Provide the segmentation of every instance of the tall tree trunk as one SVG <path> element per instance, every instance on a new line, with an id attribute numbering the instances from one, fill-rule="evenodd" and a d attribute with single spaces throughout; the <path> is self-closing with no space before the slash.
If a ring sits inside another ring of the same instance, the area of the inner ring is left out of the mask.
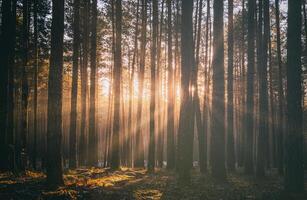
<path id="1" fill-rule="evenodd" d="M 10 140 L 12 132 L 7 129 L 8 115 L 10 111 L 8 106 L 10 103 L 8 100 L 10 94 L 8 93 L 13 91 L 8 91 L 9 79 L 8 79 L 10 75 L 10 81 L 12 77 L 13 67 L 12 57 L 14 54 L 14 50 L 13 45 L 14 47 L 15 30 L 12 29 L 16 27 L 15 26 L 14 11 L 15 7 L 13 1 L 10 0 L 2 2 L 2 22 L 0 40 L 0 46 L 1 44 L 0 53 L 0 66 L 1 64 L 0 71 L 0 131 L 1 129 L 0 138 L 0 171 L 9 169 L 8 144 Z"/>
<path id="2" fill-rule="evenodd" d="M 278 70 L 278 95 L 279 99 L 278 104 L 278 113 L 277 113 L 279 125 L 278 126 L 277 147 L 277 154 L 278 170 L 279 174 L 283 174 L 284 168 L 284 134 L 284 128 L 285 130 L 284 121 L 285 123 L 284 116 L 285 112 L 284 111 L 284 101 L 283 80 L 283 75 L 282 71 L 283 71 L 282 67 L 281 48 L 281 44 L 280 27 L 279 0 L 275 0 L 275 12 L 276 22 L 277 42 L 277 50 Z"/>
<path id="3" fill-rule="evenodd" d="M 234 142 L 234 129 L 233 127 L 234 123 L 233 96 L 233 60 L 234 52 L 233 54 L 234 48 L 233 27 L 233 0 L 228 0 L 228 72 L 227 79 L 228 77 L 227 86 L 227 95 L 228 93 L 227 100 L 227 164 L 228 170 L 233 171 L 235 168 L 235 161 Z"/>
<path id="4" fill-rule="evenodd" d="M 271 37 L 269 37 L 269 68 L 269 82 L 270 104 L 271 113 L 270 118 L 271 118 L 270 122 L 271 126 L 271 149 L 270 147 L 272 157 L 271 164 L 271 166 L 275 168 L 276 166 L 276 122 L 275 113 L 276 113 L 274 97 L 273 82 L 273 73 L 272 56 L 272 52 Z"/>
<path id="5" fill-rule="evenodd" d="M 163 134 L 164 124 L 163 126 L 164 121 L 162 120 L 164 111 L 163 106 L 163 102 L 161 102 L 162 92 L 162 78 L 163 80 L 162 73 L 162 64 L 161 60 L 162 38 L 163 28 L 164 10 L 164 6 L 165 0 L 162 1 L 161 10 L 160 20 L 159 35 L 157 47 L 157 62 L 158 60 L 157 67 L 157 76 L 156 78 L 158 91 L 157 92 L 157 106 L 159 110 L 157 114 L 158 116 L 158 138 L 157 159 L 158 165 L 159 167 L 163 167 L 163 147 L 164 141 Z"/>
<path id="6" fill-rule="evenodd" d="M 136 60 L 138 52 L 138 43 L 139 23 L 139 4 L 140 0 L 138 0 L 137 3 L 136 23 L 135 28 L 134 45 L 134 49 L 131 67 L 131 73 L 129 83 L 129 97 L 128 124 L 128 144 L 129 148 L 128 159 L 128 166 L 132 166 L 132 158 L 133 152 L 132 154 L 133 138 L 134 134 L 133 130 L 134 130 L 132 125 L 133 105 L 134 87 L 133 82 L 134 84 L 135 70 Z"/>
<path id="7" fill-rule="evenodd" d="M 83 37 L 82 41 L 83 53 L 83 64 L 80 69 L 81 73 L 81 130 L 79 144 L 79 165 L 82 165 L 81 166 L 86 164 L 87 150 L 87 135 L 86 137 L 87 131 L 86 121 L 87 111 L 87 105 L 88 83 L 88 74 L 87 70 L 88 66 L 88 56 L 89 32 L 88 28 L 89 16 L 89 1 L 87 0 L 83 0 L 84 7 L 83 9 L 84 13 L 83 24 L 84 29 L 83 30 Z"/>
<path id="8" fill-rule="evenodd" d="M 80 26 L 79 22 L 80 18 L 79 13 L 80 7 L 80 0 L 75 0 L 73 6 L 74 11 L 73 9 L 74 14 L 73 15 L 73 35 L 74 33 L 73 40 L 73 63 L 72 76 L 71 97 L 71 103 L 70 124 L 70 133 L 69 137 L 70 137 L 69 141 L 70 149 L 69 164 L 69 168 L 73 169 L 77 167 L 77 151 L 76 153 L 77 145 L 76 135 L 77 127 L 77 114 L 78 82 L 78 72 L 79 60 L 80 38 L 80 33 L 79 26 Z"/>
<path id="9" fill-rule="evenodd" d="M 12 43 L 8 45 L 10 46 L 9 51 L 7 51 L 9 54 L 9 74 L 8 79 L 9 77 L 8 94 L 8 108 L 7 106 L 8 113 L 7 130 L 6 128 L 7 133 L 7 137 L 9 148 L 8 153 L 9 159 L 9 169 L 13 171 L 17 170 L 16 169 L 16 153 L 15 149 L 16 149 L 14 130 L 14 120 L 15 116 L 14 105 L 14 85 L 15 87 L 14 77 L 16 69 L 15 68 L 15 60 L 16 32 L 16 9 L 17 3 L 16 1 L 12 1 L 12 16 L 10 24 L 11 24 L 10 29 L 9 28 L 11 39 L 7 40 L 8 41 Z M 2 129 L 0 130 L 4 130 L 6 129 Z"/>
<path id="10" fill-rule="evenodd" d="M 115 5 L 116 36 L 115 41 L 114 67 L 113 78 L 114 82 L 113 80 L 114 89 L 113 87 L 114 101 L 114 108 L 113 113 L 114 111 L 113 120 L 113 129 L 112 146 L 111 163 L 111 168 L 114 169 L 118 169 L 120 165 L 119 150 L 119 140 L 120 134 L 119 136 L 120 126 L 120 105 L 121 89 L 120 84 L 121 86 L 121 73 L 122 57 L 121 59 L 122 53 L 121 47 L 122 33 L 122 5 L 121 0 L 116 0 Z"/>
<path id="11" fill-rule="evenodd" d="M 154 0 L 152 3 L 152 15 L 153 19 L 152 30 L 152 36 L 151 57 L 151 90 L 150 111 L 150 134 L 149 145 L 148 166 L 148 170 L 150 171 L 154 171 L 155 163 L 155 111 L 156 101 L 155 103 L 156 97 L 156 66 L 157 48 L 157 44 L 158 24 L 158 0 Z"/>
<path id="12" fill-rule="evenodd" d="M 140 67 L 138 79 L 139 80 L 138 87 L 138 92 L 139 94 L 137 106 L 137 119 L 136 144 L 136 153 L 134 162 L 134 166 L 137 167 L 144 167 L 144 145 L 142 129 L 142 115 L 143 97 L 144 83 L 145 67 L 146 39 L 147 7 L 147 0 L 142 0 L 142 22 L 141 39 L 140 60 Z"/>
<path id="13" fill-rule="evenodd" d="M 91 166 L 97 166 L 98 162 L 98 138 L 96 134 L 96 59 L 97 41 L 96 43 L 97 37 L 97 0 L 93 0 L 92 3 L 91 8 L 91 49 L 90 58 L 91 62 L 90 66 L 91 70 L 90 79 L 90 98 L 89 119 L 89 141 L 88 148 L 89 146 L 88 153 L 88 164 Z"/>
<path id="14" fill-rule="evenodd" d="M 178 167 L 180 180 L 185 181 L 190 181 L 190 169 L 191 165 L 190 162 L 190 150 L 189 141 L 192 141 L 193 135 L 190 131 L 191 123 L 191 119 L 192 113 L 190 112 L 192 103 L 191 104 L 190 91 L 190 82 L 192 67 L 194 63 L 193 38 L 193 24 L 192 20 L 193 6 L 193 1 L 186 0 L 182 1 L 181 32 L 181 95 L 181 103 L 179 124 L 178 141 Z"/>
<path id="15" fill-rule="evenodd" d="M 258 64 L 259 76 L 259 94 L 260 102 L 259 108 L 260 116 L 258 140 L 257 145 L 258 143 L 257 152 L 257 158 L 256 173 L 257 177 L 263 177 L 265 174 L 265 163 L 268 157 L 266 155 L 268 154 L 267 150 L 266 141 L 268 141 L 268 116 L 269 112 L 268 103 L 268 90 L 267 73 L 268 51 L 268 46 L 270 29 L 269 20 L 269 0 L 263 0 L 263 9 L 264 28 L 263 37 L 261 43 L 261 63 Z"/>
<path id="16" fill-rule="evenodd" d="M 34 18 L 34 100 L 33 98 L 34 104 L 34 122 L 33 127 L 34 125 L 33 136 L 34 137 L 33 140 L 34 140 L 33 144 L 32 161 L 32 165 L 34 169 L 36 169 L 37 161 L 37 109 L 38 101 L 37 103 L 38 95 L 38 23 L 37 18 L 38 18 L 37 14 L 38 10 L 37 0 L 34 0 L 34 14 L 33 12 Z"/>
<path id="17" fill-rule="evenodd" d="M 213 72 L 213 82 L 212 105 L 212 113 L 213 117 L 212 120 L 212 144 L 211 148 L 212 152 L 212 173 L 214 177 L 222 179 L 226 177 L 225 162 L 225 137 L 224 139 L 225 126 L 224 121 L 225 113 L 224 98 L 225 100 L 224 69 L 224 39 L 223 32 L 224 34 L 223 21 L 223 1 L 218 0 L 214 0 L 213 9 L 214 9 L 213 38 L 213 58 L 212 62 Z"/>
<path id="18" fill-rule="evenodd" d="M 255 8 L 256 8 L 255 4 L 255 0 L 248 0 L 248 53 L 247 79 L 247 95 L 246 100 L 245 121 L 246 119 L 245 128 L 245 157 L 244 161 L 245 171 L 246 174 L 252 174 L 254 166 L 253 165 L 253 144 L 254 130 L 253 132 L 254 125 L 253 121 L 254 117 L 253 113 L 254 113 L 254 82 L 255 60 Z"/>
<path id="19" fill-rule="evenodd" d="M 50 185 L 60 185 L 64 184 L 63 180 L 61 147 L 62 145 L 62 91 L 63 69 L 63 47 L 64 25 L 64 0 L 52 0 L 52 15 L 51 38 L 51 48 L 50 63 L 48 85 L 48 114 L 47 137 L 47 183 Z"/>
<path id="20" fill-rule="evenodd" d="M 204 65 L 205 69 L 205 76 L 204 80 L 205 90 L 204 98 L 203 111 L 203 124 L 204 136 L 203 136 L 205 141 L 204 142 L 204 164 L 203 171 L 207 171 L 208 166 L 207 165 L 207 158 L 208 134 L 208 127 L 209 120 L 208 122 L 209 116 L 209 89 L 210 91 L 209 82 L 209 78 L 210 74 L 209 69 L 209 29 L 210 13 L 210 0 L 207 0 L 207 14 L 206 23 L 205 42 L 205 61 Z"/>
<path id="21" fill-rule="evenodd" d="M 168 30 L 167 34 L 168 40 L 168 44 L 167 42 L 168 48 L 168 92 L 167 113 L 167 168 L 170 169 L 174 169 L 175 165 L 175 159 L 174 155 L 175 155 L 174 133 L 174 73 L 172 61 L 173 61 L 172 50 L 172 7 L 171 9 L 172 2 L 171 0 L 167 0 L 167 11 L 168 17 L 167 15 Z"/>
<path id="22" fill-rule="evenodd" d="M 21 170 L 25 170 L 26 165 L 27 161 L 27 154 L 26 150 L 27 144 L 28 126 L 27 128 L 28 122 L 28 102 L 29 90 L 27 74 L 28 59 L 29 37 L 29 17 L 28 19 L 29 4 L 28 0 L 23 0 L 23 34 L 22 43 L 23 47 L 22 62 L 23 62 L 22 75 L 22 107 L 21 121 L 22 125 L 21 132 L 21 141 L 20 148 L 18 153 L 20 153 L 19 163 L 19 167 Z"/>
<path id="23" fill-rule="evenodd" d="M 289 192 L 299 192 L 303 193 L 304 189 L 304 180 L 303 157 L 303 143 L 302 100 L 302 76 L 301 53 L 301 28 L 302 24 L 301 13 L 301 0 L 295 1 L 288 1 L 288 31 L 287 36 L 288 40 L 287 47 L 288 52 L 287 57 L 287 127 L 287 134 L 285 176 L 285 190 Z"/>
<path id="24" fill-rule="evenodd" d="M 193 114 L 193 119 L 196 119 L 197 130 L 198 136 L 199 156 L 199 162 L 200 170 L 203 174 L 206 170 L 205 163 L 205 136 L 204 132 L 202 119 L 200 107 L 200 101 L 198 91 L 198 72 L 200 61 L 200 53 L 201 31 L 202 14 L 203 4 L 203 0 L 199 0 L 198 19 L 197 27 L 196 42 L 196 47 L 195 64 L 195 68 L 193 74 L 194 74 L 194 78 L 192 79 L 194 88 L 193 100 L 195 116 Z"/>

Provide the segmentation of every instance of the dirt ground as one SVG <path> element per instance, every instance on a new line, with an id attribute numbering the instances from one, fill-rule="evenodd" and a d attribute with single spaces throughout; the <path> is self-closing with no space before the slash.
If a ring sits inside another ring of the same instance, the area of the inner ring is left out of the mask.
<path id="1" fill-rule="evenodd" d="M 264 180 L 257 180 L 253 177 L 244 176 L 241 173 L 228 175 L 227 181 L 223 182 L 216 181 L 209 175 L 201 175 L 196 170 L 192 172 L 192 178 L 190 183 L 183 184 L 178 182 L 174 173 L 163 170 L 159 170 L 152 174 L 148 174 L 145 170 L 124 168 L 118 171 L 111 171 L 108 169 L 79 169 L 65 172 L 65 186 L 53 189 L 48 188 L 45 183 L 45 174 L 28 170 L 25 175 L 17 176 L 7 173 L 0 174 L 0 200 L 75 200 L 79 199 L 100 200 L 125 200 L 134 199 L 138 200 L 153 199 L 177 200 L 181 199 L 222 200 L 307 200 L 307 195 L 287 195 L 283 192 L 282 183 L 282 179 L 275 175 L 268 175 Z"/>

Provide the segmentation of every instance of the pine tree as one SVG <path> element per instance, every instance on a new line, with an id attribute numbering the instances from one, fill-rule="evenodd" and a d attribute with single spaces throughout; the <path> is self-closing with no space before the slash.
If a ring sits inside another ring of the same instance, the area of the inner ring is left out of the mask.
<path id="1" fill-rule="evenodd" d="M 48 113 L 47 136 L 47 183 L 50 185 L 63 185 L 62 158 L 61 152 L 62 140 L 62 91 L 63 69 L 63 48 L 64 26 L 64 0 L 52 0 L 52 17 L 51 40 L 51 49 L 50 62 L 48 84 Z"/>
<path id="2" fill-rule="evenodd" d="M 303 133 L 302 105 L 302 76 L 301 53 L 302 46 L 301 45 L 301 29 L 302 25 L 301 10 L 301 0 L 294 1 L 288 1 L 288 16 L 287 49 L 288 51 L 287 58 L 287 125 L 286 151 L 285 180 L 285 190 L 289 192 L 297 192 L 299 193 L 304 191 L 304 180 L 303 157 Z"/>
<path id="3" fill-rule="evenodd" d="M 214 0 L 213 6 L 214 12 L 213 35 L 213 56 L 212 60 L 213 74 L 213 82 L 212 105 L 212 125 L 211 129 L 212 137 L 211 149 L 212 153 L 212 173 L 214 177 L 222 179 L 226 178 L 225 161 L 225 140 L 224 136 L 225 128 L 224 120 L 225 114 L 225 109 L 224 102 L 225 96 L 224 92 L 225 88 L 224 81 L 224 40 L 223 32 L 224 34 L 223 21 L 223 1 L 218 0 Z"/>
<path id="4" fill-rule="evenodd" d="M 76 138 L 77 124 L 77 102 L 78 80 L 78 75 L 79 59 L 80 37 L 79 23 L 80 18 L 79 14 L 80 6 L 80 0 L 75 0 L 73 6 L 73 13 L 74 11 L 73 18 L 73 63 L 72 76 L 71 97 L 71 104 L 70 123 L 69 144 L 70 145 L 69 150 L 70 148 L 69 159 L 69 168 L 73 168 L 72 169 L 77 167 L 77 146 L 76 142 L 77 142 Z"/>
<path id="5" fill-rule="evenodd" d="M 158 0 L 153 0 L 152 5 L 152 15 L 153 19 L 152 26 L 152 36 L 151 57 L 151 90 L 150 111 L 150 130 L 149 145 L 148 166 L 148 170 L 152 172 L 153 170 L 154 172 L 155 162 L 155 122 L 156 90 L 156 67 L 157 47 L 157 43 L 158 23 Z"/>
<path id="6" fill-rule="evenodd" d="M 121 0 L 116 0 L 115 5 L 115 11 L 116 33 L 115 43 L 114 66 L 114 70 L 113 77 L 114 75 L 113 82 L 114 86 L 113 90 L 114 96 L 114 108 L 113 113 L 114 111 L 113 118 L 113 136 L 112 141 L 111 168 L 114 169 L 118 169 L 120 165 L 119 154 L 120 150 L 119 143 L 120 132 L 119 134 L 120 128 L 120 105 L 121 89 L 120 85 L 121 79 L 122 52 L 121 48 L 122 32 L 122 5 Z"/>
<path id="7" fill-rule="evenodd" d="M 91 20 L 91 53 L 90 57 L 91 63 L 90 68 L 91 66 L 90 83 L 90 98 L 89 119 L 89 141 L 88 148 L 89 146 L 88 153 L 88 164 L 91 166 L 96 166 L 98 163 L 98 138 L 96 134 L 96 72 L 97 72 L 96 68 L 96 64 L 97 36 L 97 4 L 97 0 L 93 0 L 91 9 L 92 13 Z"/>

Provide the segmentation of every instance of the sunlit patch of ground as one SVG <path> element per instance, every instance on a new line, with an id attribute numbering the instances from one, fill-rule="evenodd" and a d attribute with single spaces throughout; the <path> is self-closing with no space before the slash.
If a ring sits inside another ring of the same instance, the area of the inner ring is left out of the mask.
<path id="1" fill-rule="evenodd" d="M 134 195 L 133 195 L 135 199 L 143 200 L 148 199 L 157 200 L 161 199 L 162 195 L 161 191 L 157 190 L 148 189 L 146 190 L 138 190 L 134 191 Z"/>
<path id="2" fill-rule="evenodd" d="M 128 200 L 132 199 L 141 200 L 160 200 L 178 200 L 182 199 L 187 200 L 195 199 L 208 200 L 214 200 L 218 199 L 227 200 L 288 200 L 289 196 L 284 195 L 282 191 L 282 179 L 275 174 L 270 174 L 265 178 L 261 180 L 257 180 L 252 176 L 246 176 L 242 174 L 232 174 L 228 175 L 227 180 L 223 182 L 215 180 L 209 175 L 202 175 L 196 170 L 193 171 L 191 181 L 187 184 L 179 183 L 175 173 L 164 170 L 158 170 L 154 173 L 148 173 L 143 169 L 133 169 L 123 168 L 114 172 L 109 169 L 93 168 L 81 168 L 83 169 L 70 170 L 66 171 L 64 176 L 65 186 L 54 189 L 48 188 L 45 184 L 45 175 L 39 172 L 27 171 L 23 174 L 18 176 L 8 173 L 0 173 L 0 199 L 17 200 L 55 200 L 80 200 L 84 199 L 95 200 Z M 306 200 L 307 196 L 295 196 L 295 200 Z"/>

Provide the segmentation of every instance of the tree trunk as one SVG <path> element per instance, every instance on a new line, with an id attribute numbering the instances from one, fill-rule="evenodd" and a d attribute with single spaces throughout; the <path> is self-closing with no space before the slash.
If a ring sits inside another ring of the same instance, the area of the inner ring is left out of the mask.
<path id="1" fill-rule="evenodd" d="M 69 141 L 70 149 L 69 164 L 69 168 L 73 169 L 77 167 L 77 151 L 76 153 L 77 145 L 76 137 L 77 125 L 77 114 L 78 82 L 78 75 L 79 57 L 80 41 L 80 37 L 79 22 L 80 18 L 79 14 L 80 0 L 75 0 L 73 6 L 73 13 L 74 11 L 73 18 L 73 51 L 73 63 L 72 76 L 71 97 L 71 103 L 70 124 L 70 130 Z"/>
<path id="2" fill-rule="evenodd" d="M 121 78 L 122 52 L 121 48 L 122 32 L 122 5 L 121 0 L 116 0 L 115 5 L 115 10 L 116 32 L 115 44 L 114 65 L 113 80 L 114 89 L 113 87 L 114 101 L 114 108 L 113 113 L 114 111 L 113 120 L 113 129 L 112 146 L 111 163 L 111 168 L 114 169 L 118 169 L 120 165 L 119 148 L 119 140 L 120 134 L 119 136 L 120 126 L 120 105 L 121 89 L 120 84 L 121 86 Z"/>
<path id="3" fill-rule="evenodd" d="M 209 89 L 210 91 L 209 82 L 209 56 L 209 30 L 210 10 L 210 0 L 207 0 L 207 14 L 206 23 L 205 42 L 205 61 L 204 65 L 205 69 L 205 76 L 204 80 L 205 92 L 204 96 L 203 113 L 203 117 L 204 143 L 204 150 L 203 148 L 204 154 L 204 164 L 203 171 L 207 171 L 208 166 L 207 165 L 207 151 L 208 141 L 208 128 L 209 120 L 208 122 L 209 116 Z"/>
<path id="4" fill-rule="evenodd" d="M 168 17 L 167 15 L 168 31 L 167 33 L 168 37 L 168 44 L 167 42 L 168 48 L 168 92 L 167 113 L 167 164 L 167 168 L 170 169 L 174 169 L 175 165 L 175 159 L 174 155 L 175 155 L 174 133 L 174 72 L 172 63 L 173 59 L 172 52 L 172 10 L 171 5 L 172 1 L 171 0 L 167 0 L 167 11 Z"/>
<path id="5" fill-rule="evenodd" d="M 91 17 L 91 49 L 90 58 L 91 62 L 90 67 L 91 67 L 90 82 L 90 98 L 89 119 L 89 141 L 88 148 L 89 146 L 88 153 L 88 164 L 91 166 L 97 166 L 98 162 L 98 138 L 96 134 L 96 59 L 97 41 L 96 43 L 97 37 L 97 0 L 93 0 L 92 2 Z"/>
<path id="6" fill-rule="evenodd" d="M 246 103 L 245 118 L 246 122 L 245 126 L 245 157 L 244 161 L 245 171 L 246 174 L 252 174 L 254 166 L 253 163 L 253 139 L 254 135 L 253 133 L 254 125 L 253 121 L 254 117 L 253 113 L 254 113 L 254 88 L 255 54 L 255 8 L 256 8 L 255 4 L 255 0 L 248 0 L 248 53 L 247 79 L 247 92 Z"/>
<path id="7" fill-rule="evenodd" d="M 288 30 L 287 37 L 288 41 L 287 46 L 287 117 L 287 134 L 285 176 L 285 190 L 289 192 L 300 193 L 304 193 L 304 180 L 303 157 L 303 144 L 302 101 L 302 81 L 301 48 L 301 28 L 302 24 L 301 13 L 301 0 L 295 1 L 288 1 Z"/>
<path id="8" fill-rule="evenodd" d="M 190 148 L 189 144 L 193 135 L 190 131 L 191 123 L 190 119 L 192 115 L 191 110 L 190 86 L 190 82 L 192 67 L 194 63 L 193 42 L 193 24 L 192 20 L 193 6 L 193 1 L 185 0 L 182 3 L 181 29 L 181 85 L 181 103 L 179 124 L 178 141 L 178 164 L 179 176 L 180 180 L 185 181 L 190 181 L 190 169 L 191 165 L 190 162 Z"/>
<path id="9" fill-rule="evenodd" d="M 9 81 L 12 81 L 12 70 L 14 62 L 12 62 L 14 54 L 15 26 L 15 20 L 14 16 L 16 11 L 14 11 L 15 7 L 13 1 L 8 0 L 2 2 L 2 21 L 0 40 L 0 46 L 1 44 L 0 53 L 0 106 L 0 131 L 1 129 L 0 138 L 0 171 L 9 169 L 10 168 L 9 164 L 8 149 L 9 148 L 8 143 L 11 144 L 12 132 L 7 127 L 7 122 L 11 122 L 8 118 L 8 114 L 9 115 L 13 108 L 7 106 L 11 103 L 8 100 L 9 96 L 7 95 L 11 95 L 13 91 L 8 89 Z M 8 79 L 10 76 L 10 80 Z"/>
<path id="10" fill-rule="evenodd" d="M 211 149 L 212 151 L 212 173 L 214 177 L 223 179 L 226 177 L 225 162 L 225 137 L 224 139 L 225 126 L 224 122 L 225 110 L 224 102 L 225 96 L 224 92 L 225 88 L 224 81 L 224 39 L 223 32 L 224 34 L 223 21 L 223 1 L 214 0 L 213 9 L 214 9 L 213 38 L 213 58 L 212 62 L 213 70 L 213 82 L 212 105 L 212 143 Z"/>
<path id="11" fill-rule="evenodd" d="M 28 11 L 29 3 L 27 0 L 23 0 L 23 32 L 22 43 L 23 47 L 22 60 L 23 64 L 22 73 L 22 85 L 21 89 L 22 99 L 22 109 L 21 120 L 20 120 L 22 124 L 20 138 L 20 143 L 18 153 L 19 154 L 18 165 L 21 170 L 24 171 L 27 164 L 27 151 L 26 153 L 28 129 L 27 127 L 28 121 L 28 100 L 29 90 L 27 74 L 28 59 L 29 33 L 29 24 Z"/>
<path id="12" fill-rule="evenodd" d="M 83 64 L 80 69 L 81 73 L 81 130 L 79 144 L 79 165 L 83 166 L 86 164 L 87 156 L 86 151 L 87 153 L 87 139 L 86 141 L 87 135 L 86 137 L 87 131 L 86 120 L 87 112 L 87 108 L 88 80 L 88 74 L 87 70 L 88 66 L 88 56 L 89 32 L 88 28 L 89 16 L 89 1 L 87 0 L 83 0 L 84 7 L 83 9 L 84 13 L 83 20 L 83 28 L 84 26 L 83 33 L 82 45 L 83 49 Z"/>
<path id="13" fill-rule="evenodd" d="M 17 170 L 16 169 L 16 152 L 15 150 L 16 148 L 14 132 L 14 116 L 15 118 L 14 105 L 15 101 L 14 100 L 14 90 L 15 84 L 14 80 L 16 71 L 15 64 L 15 60 L 16 32 L 16 10 L 17 2 L 13 0 L 12 5 L 12 16 L 10 24 L 11 24 L 10 28 L 10 33 L 11 39 L 7 40 L 8 41 L 12 42 L 12 43 L 8 45 L 11 47 L 8 52 L 9 52 L 9 74 L 8 101 L 8 119 L 7 123 L 8 125 L 6 130 L 7 132 L 7 136 L 9 147 L 8 153 L 9 159 L 9 169 L 13 171 Z"/>
<path id="14" fill-rule="evenodd" d="M 34 104 L 34 120 L 33 124 L 34 128 L 33 132 L 33 140 L 34 140 L 33 144 L 32 161 L 32 165 L 33 169 L 36 169 L 37 161 L 37 107 L 38 101 L 37 103 L 38 93 L 38 28 L 37 15 L 38 9 L 37 0 L 34 0 L 34 14 L 33 12 L 34 18 L 34 100 L 33 98 Z"/>
<path id="15" fill-rule="evenodd" d="M 263 177 L 265 174 L 265 163 L 268 157 L 266 155 L 268 154 L 267 150 L 266 141 L 268 141 L 268 116 L 269 112 L 268 103 L 268 94 L 267 71 L 268 53 L 269 31 L 270 27 L 269 22 L 269 0 L 263 0 L 263 9 L 264 29 L 263 35 L 261 43 L 260 56 L 261 61 L 258 65 L 259 75 L 259 96 L 260 100 L 259 105 L 260 119 L 259 126 L 259 132 L 257 146 L 258 144 L 257 151 L 257 156 L 256 173 L 257 177 Z M 262 27 L 262 22 L 261 25 Z"/>
<path id="16" fill-rule="evenodd" d="M 62 169 L 62 157 L 61 153 L 62 139 L 62 91 L 63 69 L 63 47 L 64 25 L 64 0 L 52 0 L 52 16 L 51 39 L 51 48 L 50 63 L 48 85 L 48 114 L 47 137 L 47 181 L 48 185 L 60 185 L 64 184 L 63 180 Z"/>
<path id="17" fill-rule="evenodd" d="M 234 117 L 233 102 L 233 60 L 234 52 L 233 54 L 234 48 L 233 27 L 233 0 L 228 0 L 228 72 L 227 79 L 228 77 L 227 86 L 227 95 L 228 93 L 227 100 L 227 166 L 228 170 L 233 171 L 235 168 L 235 161 L 234 142 L 234 127 L 233 129 L 234 120 L 233 115 Z"/>
<path id="18" fill-rule="evenodd" d="M 164 10 L 164 6 L 165 0 L 162 1 L 161 10 L 160 20 L 159 35 L 157 47 L 157 62 L 158 60 L 157 67 L 157 75 L 156 79 L 157 83 L 156 83 L 158 88 L 157 95 L 157 106 L 159 110 L 157 114 L 158 116 L 158 134 L 157 163 L 159 167 L 163 167 L 163 147 L 164 141 L 163 134 L 164 124 L 163 126 L 164 121 L 162 120 L 164 111 L 163 106 L 163 102 L 161 102 L 162 92 L 162 74 L 162 70 L 161 66 L 162 66 L 161 58 L 162 38 L 163 28 Z"/>
<path id="19" fill-rule="evenodd" d="M 142 130 L 142 114 L 143 98 L 144 82 L 145 68 L 146 38 L 147 8 L 147 0 L 142 0 L 142 22 L 141 39 L 140 60 L 140 67 L 138 79 L 139 80 L 138 87 L 138 92 L 139 94 L 137 106 L 137 121 L 136 142 L 136 153 L 134 162 L 134 166 L 137 167 L 144 167 L 144 144 Z"/>
<path id="20" fill-rule="evenodd" d="M 284 114 L 285 116 L 284 107 L 284 101 L 283 80 L 283 74 L 281 52 L 281 45 L 280 26 L 280 22 L 279 17 L 280 19 L 279 8 L 279 0 L 275 0 L 275 12 L 276 22 L 277 42 L 277 50 L 278 70 L 278 95 L 279 99 L 278 106 L 278 113 L 277 113 L 279 125 L 278 126 L 277 147 L 277 154 L 278 170 L 279 174 L 283 174 L 284 172 L 284 128 L 285 130 L 284 121 L 285 123 Z"/>
<path id="21" fill-rule="evenodd" d="M 148 170 L 152 172 L 153 170 L 154 172 L 155 162 L 155 111 L 156 101 L 155 103 L 156 97 L 156 66 L 157 48 L 157 44 L 158 24 L 158 0 L 154 0 L 152 3 L 152 14 L 153 19 L 152 30 L 152 37 L 151 58 L 151 90 L 150 111 L 150 136 L 149 147 L 148 166 Z"/>

